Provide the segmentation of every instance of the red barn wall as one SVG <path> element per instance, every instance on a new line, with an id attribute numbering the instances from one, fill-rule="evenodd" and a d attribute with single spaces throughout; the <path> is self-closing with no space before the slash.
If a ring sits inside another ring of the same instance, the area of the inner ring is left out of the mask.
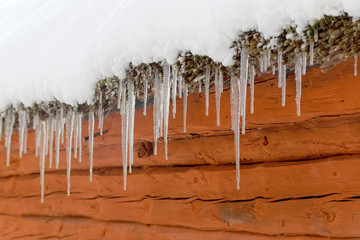
<path id="1" fill-rule="evenodd" d="M 73 159 L 71 175 L 71 196 L 66 196 L 66 175 L 65 144 L 61 151 L 60 169 L 49 169 L 47 162 L 45 177 L 45 202 L 40 204 L 39 162 L 34 153 L 34 135 L 32 131 L 29 136 L 28 152 L 22 159 L 18 158 L 18 134 L 14 134 L 10 167 L 6 167 L 3 140 L 0 149 L 0 239 L 213 239 L 299 239 L 360 238 L 360 77 L 353 77 L 353 60 L 348 60 L 324 74 L 319 68 L 311 68 L 303 78 L 303 85 L 300 117 L 296 116 L 294 72 L 287 78 L 286 107 L 281 107 L 281 90 L 277 86 L 277 76 L 267 75 L 257 78 L 255 84 L 255 114 L 247 113 L 246 135 L 241 135 L 241 190 L 236 189 L 233 134 L 230 128 L 230 102 L 229 89 L 225 89 L 221 101 L 221 127 L 216 127 L 215 94 L 211 92 L 209 117 L 205 116 L 205 99 L 203 95 L 193 94 L 188 98 L 187 133 L 183 133 L 183 116 L 182 99 L 177 99 L 177 113 L 175 121 L 170 115 L 169 132 L 169 160 L 164 160 L 164 142 L 159 142 L 159 156 L 153 156 L 152 106 L 147 107 L 148 115 L 144 117 L 141 110 L 136 111 L 135 126 L 135 156 L 133 173 L 128 176 L 127 191 L 123 191 L 121 148 L 121 120 L 118 112 L 110 113 L 105 120 L 105 135 L 95 137 L 93 182 L 89 183 L 88 141 L 83 143 L 83 164 Z M 87 136 L 87 122 L 84 120 L 82 133 Z"/>

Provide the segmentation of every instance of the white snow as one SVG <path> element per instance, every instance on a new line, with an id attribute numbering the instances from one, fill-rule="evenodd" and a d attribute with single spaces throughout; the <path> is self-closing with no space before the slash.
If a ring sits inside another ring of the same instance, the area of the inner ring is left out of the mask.
<path id="1" fill-rule="evenodd" d="M 0 110 L 4 110 L 11 104 L 17 105 L 20 101 L 29 107 L 35 102 L 57 99 L 62 102 L 73 104 L 92 101 L 96 81 L 106 76 L 116 75 L 123 79 L 128 63 L 136 65 L 143 62 L 147 63 L 166 59 L 169 64 L 174 63 L 179 52 L 189 50 L 194 54 L 205 55 L 225 65 L 231 65 L 234 53 L 230 46 L 240 32 L 254 29 L 262 33 L 267 38 L 277 35 L 290 24 L 298 26 L 298 33 L 308 23 L 327 15 L 340 15 L 345 11 L 356 17 L 360 17 L 360 3 L 356 0 L 255 0 L 250 2 L 245 0 L 197 0 L 172 1 L 158 0 L 149 1 L 137 0 L 47 0 L 3 0 L 0 4 L 0 67 Z"/>

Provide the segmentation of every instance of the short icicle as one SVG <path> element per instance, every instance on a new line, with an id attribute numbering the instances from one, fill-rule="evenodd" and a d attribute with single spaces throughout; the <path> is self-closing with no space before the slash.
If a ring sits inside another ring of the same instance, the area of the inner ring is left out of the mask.
<path id="1" fill-rule="evenodd" d="M 313 39 L 310 39 L 310 59 L 309 64 L 311 67 L 314 63 L 314 43 Z"/>
<path id="2" fill-rule="evenodd" d="M 104 116 L 104 112 L 102 104 L 103 104 L 102 98 L 103 98 L 102 92 L 100 92 L 99 106 L 98 109 L 98 128 L 100 131 L 100 135 L 103 135 L 103 126 Z"/>
<path id="3" fill-rule="evenodd" d="M 5 146 L 7 150 L 6 166 L 8 167 L 10 164 L 10 157 L 11 143 L 11 139 L 13 131 L 13 126 L 15 122 L 15 114 L 13 110 L 13 109 L 10 108 L 7 112 L 5 122 Z"/>
<path id="4" fill-rule="evenodd" d="M 354 57 L 354 76 L 357 76 L 357 67 L 358 57 L 356 54 Z"/>

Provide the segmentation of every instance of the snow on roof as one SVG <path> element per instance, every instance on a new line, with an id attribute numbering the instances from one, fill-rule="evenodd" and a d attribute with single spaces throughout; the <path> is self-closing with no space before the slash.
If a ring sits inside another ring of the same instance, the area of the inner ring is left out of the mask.
<path id="1" fill-rule="evenodd" d="M 130 63 L 134 65 L 159 61 L 164 59 L 173 64 L 181 51 L 190 51 L 195 55 L 204 55 L 226 66 L 233 64 L 234 51 L 230 46 L 240 33 L 250 30 L 257 30 L 266 38 L 279 35 L 285 27 L 296 25 L 298 33 L 308 24 L 327 15 L 340 15 L 346 12 L 355 17 L 360 16 L 360 3 L 356 0 L 256 0 L 252 1 L 240 0 L 203 0 L 193 1 L 189 0 L 177 1 L 155 0 L 150 1 L 138 0 L 46 0 L 5 0 L 0 3 L 1 18 L 0 23 L 0 72 L 1 79 L 0 98 L 0 110 L 5 110 L 8 106 L 22 103 L 26 106 L 31 106 L 35 102 L 50 101 L 55 99 L 65 103 L 74 105 L 78 103 L 91 102 L 93 98 L 95 85 L 98 80 L 115 75 L 123 78 Z"/>

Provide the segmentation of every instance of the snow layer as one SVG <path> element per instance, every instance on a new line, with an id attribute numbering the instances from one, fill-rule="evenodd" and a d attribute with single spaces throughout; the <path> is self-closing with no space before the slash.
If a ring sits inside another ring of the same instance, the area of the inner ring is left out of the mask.
<path id="1" fill-rule="evenodd" d="M 129 63 L 136 65 L 165 59 L 170 63 L 175 63 L 178 51 L 189 50 L 194 54 L 205 55 L 225 65 L 231 65 L 234 52 L 229 47 L 240 32 L 254 29 L 263 33 L 266 38 L 278 35 L 284 27 L 296 24 L 299 30 L 308 23 L 327 15 L 340 15 L 346 12 L 355 17 L 360 17 L 360 2 L 356 0 L 255 0 L 251 1 L 243 0 L 184 0 L 180 1 L 166 0 L 36 0 L 2 0 L 0 4 L 0 53 L 0 111 L 12 104 L 24 103 L 28 107 L 34 102 L 56 100 L 70 104 L 91 102 L 96 82 L 103 77 L 116 75 L 122 78 Z"/>

